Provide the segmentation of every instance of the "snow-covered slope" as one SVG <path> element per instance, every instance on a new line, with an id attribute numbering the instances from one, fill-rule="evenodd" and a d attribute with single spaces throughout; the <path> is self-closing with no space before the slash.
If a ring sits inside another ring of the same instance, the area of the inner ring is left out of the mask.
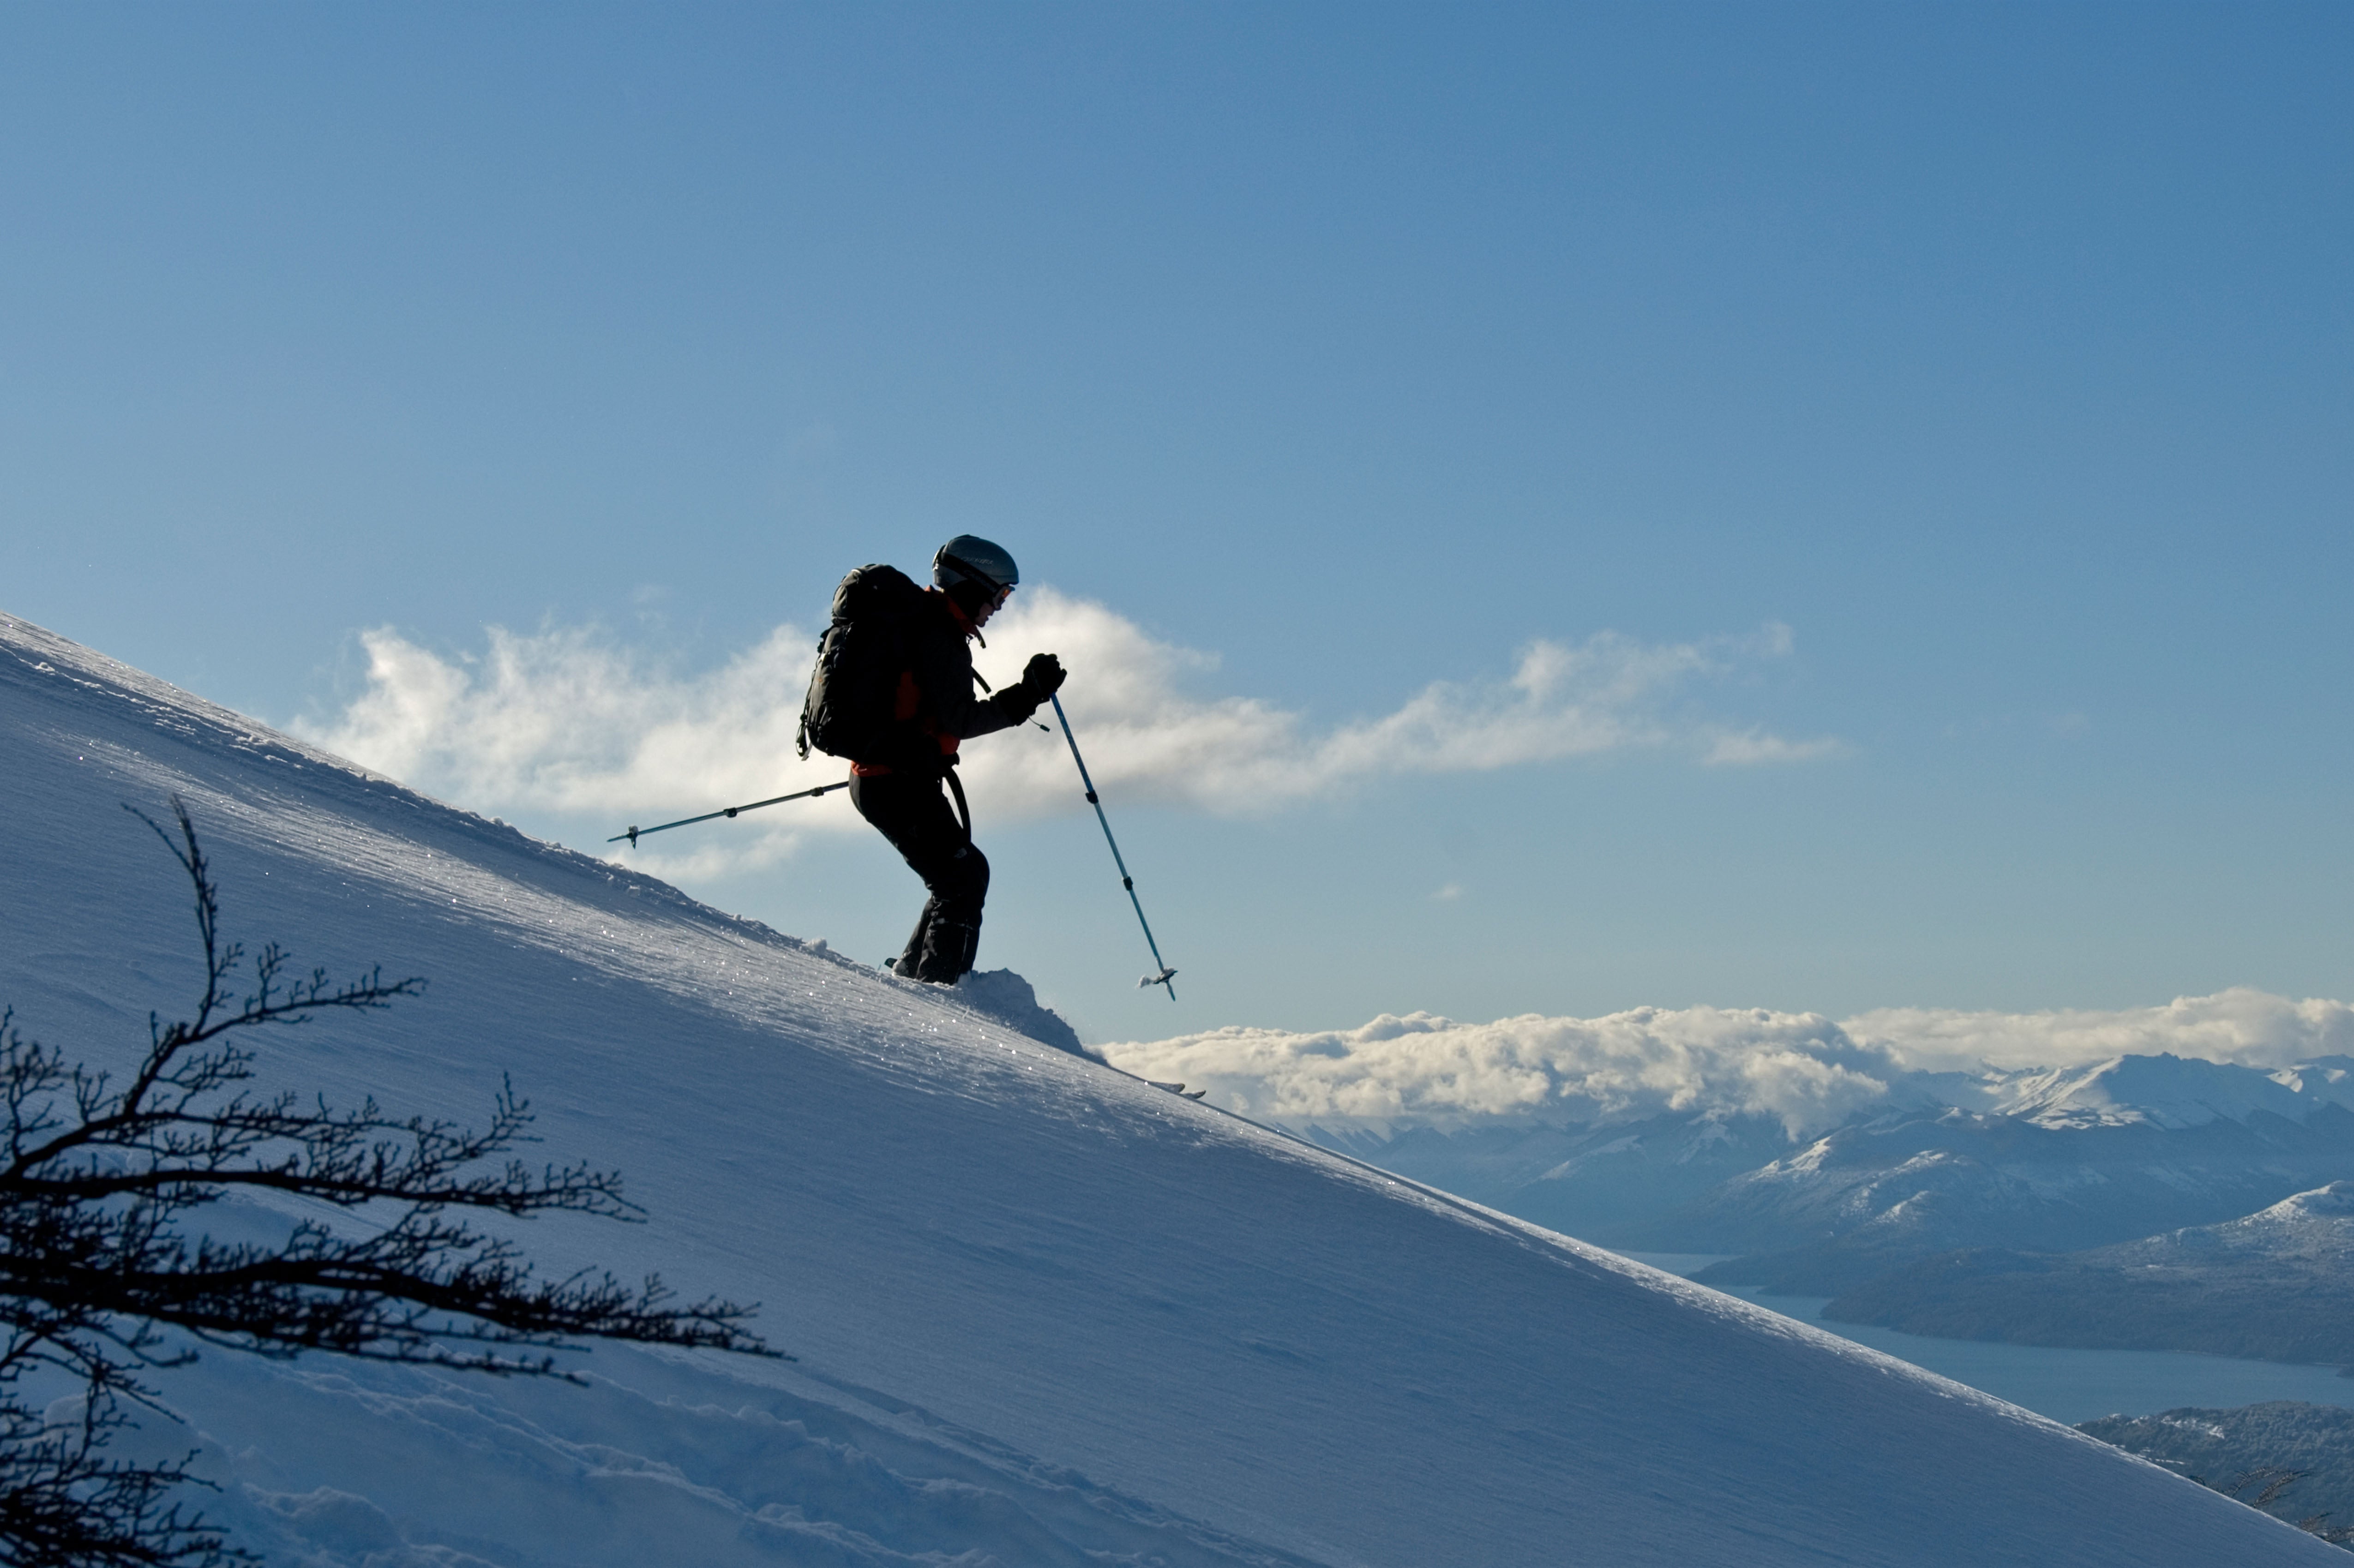
<path id="1" fill-rule="evenodd" d="M 1498 1121 L 1452 1131 L 1413 1126 L 1383 1136 L 1363 1128 L 1311 1126 L 1292 1128 L 1310 1141 L 1541 1224 L 1610 1246 L 1666 1252 L 1716 1250 L 1682 1246 L 1691 1211 L 1702 1211 L 1723 1185 L 1789 1153 L 1791 1140 L 1778 1118 L 1709 1112 L 1568 1126 Z"/>
<path id="2" fill-rule="evenodd" d="M 2338 1561 L 2309 1538 L 2074 1433 L 1768 1313 L 1361 1166 L 1014 1033 L 954 1001 L 697 905 L 666 887 L 420 799 L 19 622 L 0 620 L 1 992 L 42 1038 L 120 1060 L 193 984 L 177 868 L 119 806 L 183 793 L 213 850 L 235 928 L 290 942 L 301 961 L 431 976 L 429 997 L 384 1018 L 273 1036 L 271 1067 L 336 1097 L 479 1119 L 504 1070 L 535 1102 L 550 1157 L 586 1156 L 624 1170 L 649 1225 L 535 1224 L 532 1248 L 558 1269 L 592 1260 L 766 1303 L 762 1326 L 792 1364 L 594 1351 L 591 1388 L 440 1378 L 312 1360 L 279 1366 L 217 1351 L 165 1384 L 227 1489 L 217 1509 L 285 1562 L 361 1564 L 1320 1563 L 1336 1564 L 2258 1564 Z"/>

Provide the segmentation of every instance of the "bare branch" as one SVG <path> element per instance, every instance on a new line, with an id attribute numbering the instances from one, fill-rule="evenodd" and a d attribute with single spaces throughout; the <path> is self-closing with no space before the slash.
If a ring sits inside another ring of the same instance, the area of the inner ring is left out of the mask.
<path id="1" fill-rule="evenodd" d="M 777 1356 L 747 1327 L 754 1308 L 715 1298 L 681 1306 L 657 1277 L 631 1287 L 604 1273 L 541 1280 L 514 1243 L 477 1231 L 463 1214 L 571 1213 L 637 1222 L 617 1174 L 584 1164 L 526 1166 L 511 1152 L 530 1139 L 530 1107 L 504 1082 L 481 1131 L 426 1117 L 388 1117 L 372 1099 L 348 1110 L 287 1094 L 249 1095 L 256 1060 L 238 1032 L 380 1010 L 423 991 L 422 979 L 331 980 L 322 969 L 290 980 L 288 956 L 273 942 L 251 960 L 249 991 L 232 1001 L 246 949 L 222 938 L 218 893 L 186 804 L 172 798 L 175 833 L 136 810 L 188 874 L 206 980 L 191 1017 L 166 1023 L 151 1014 L 149 1050 L 125 1086 L 21 1034 L 12 1011 L 0 1012 L 0 1561 L 19 1564 L 172 1564 L 197 1568 L 250 1561 L 170 1497 L 188 1478 L 184 1465 L 115 1462 L 103 1450 L 131 1406 L 154 1403 L 142 1374 L 191 1360 L 190 1341 L 282 1357 L 311 1351 L 502 1374 L 565 1376 L 552 1352 L 578 1339 L 609 1339 Z M 187 1222 L 239 1190 L 287 1193 L 366 1214 L 368 1229 L 305 1220 L 276 1245 L 217 1244 Z M 36 1372 L 65 1372 L 84 1385 L 79 1415 L 60 1425 L 33 1409 L 19 1390 Z"/>

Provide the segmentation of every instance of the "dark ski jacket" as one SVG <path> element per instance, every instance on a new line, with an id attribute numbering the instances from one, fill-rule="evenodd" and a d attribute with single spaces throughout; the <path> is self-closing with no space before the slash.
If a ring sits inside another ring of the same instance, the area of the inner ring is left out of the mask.
<path id="1" fill-rule="evenodd" d="M 934 588 L 923 591 L 923 608 L 910 616 L 905 630 L 907 664 L 899 680 L 891 730 L 875 756 L 854 758 L 853 771 L 863 776 L 898 771 L 941 774 L 952 766 L 960 741 L 1016 726 L 1026 720 L 1042 701 L 1019 682 L 982 700 L 975 696 L 976 678 L 968 641 L 978 630 L 946 594 Z"/>

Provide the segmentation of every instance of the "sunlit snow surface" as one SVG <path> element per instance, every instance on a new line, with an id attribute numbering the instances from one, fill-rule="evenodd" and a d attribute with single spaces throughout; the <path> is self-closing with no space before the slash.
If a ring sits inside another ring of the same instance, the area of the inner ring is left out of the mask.
<path id="1" fill-rule="evenodd" d="M 555 1270 L 594 1262 L 764 1304 L 759 1326 L 795 1362 L 595 1349 L 587 1389 L 216 1351 L 161 1381 L 223 1492 L 207 1506 L 280 1562 L 334 1565 L 868 1563 L 1790 1564 L 2255 1564 L 2340 1560 L 2313 1539 L 2054 1425 L 1767 1312 L 1335 1157 L 1009 1032 L 944 998 L 695 903 L 670 888 L 434 803 L 9 618 L 0 620 L 1 991 L 30 1033 L 102 1061 L 128 1061 L 154 1008 L 175 1016 L 196 979 L 179 869 L 121 803 L 155 811 L 180 791 L 212 850 L 234 933 L 288 944 L 300 963 L 429 976 L 429 995 L 382 1017 L 276 1033 L 263 1043 L 277 1083 L 480 1122 L 504 1071 L 535 1105 L 546 1156 L 618 1166 L 650 1223 L 538 1222 L 524 1239 Z"/>

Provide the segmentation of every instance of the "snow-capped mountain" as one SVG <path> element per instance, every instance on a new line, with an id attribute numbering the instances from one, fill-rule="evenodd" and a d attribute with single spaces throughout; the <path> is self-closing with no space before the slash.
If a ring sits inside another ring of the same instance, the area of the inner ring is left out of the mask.
<path id="1" fill-rule="evenodd" d="M 2335 1057 L 2277 1070 L 2164 1055 L 2120 1057 L 2073 1070 L 1895 1075 L 1883 1095 L 1830 1130 L 1794 1139 L 1775 1118 L 1710 1110 L 1566 1124 L 1497 1119 L 1451 1129 L 1302 1127 L 1303 1136 L 1398 1172 L 1596 1242 L 1642 1250 L 1781 1255 L 1771 1266 L 1752 1261 L 1723 1279 L 1829 1294 L 1892 1266 L 1893 1260 L 1957 1247 L 1996 1245 L 2066 1251 L 2235 1217 L 2303 1190 L 2354 1176 L 2354 1060 Z"/>
<path id="2" fill-rule="evenodd" d="M 101 1062 L 126 1060 L 195 981 L 179 872 L 121 808 L 182 795 L 207 839 L 235 935 L 288 941 L 300 962 L 430 976 L 429 996 L 381 1018 L 274 1035 L 264 1064 L 275 1084 L 478 1122 L 505 1073 L 536 1106 L 546 1157 L 620 1167 L 648 1224 L 535 1222 L 524 1239 L 557 1272 L 593 1263 L 764 1304 L 760 1326 L 792 1363 L 599 1349 L 578 1359 L 591 1386 L 478 1380 L 313 1358 L 278 1364 L 217 1350 L 157 1381 L 188 1425 L 147 1437 L 175 1450 L 200 1441 L 214 1512 L 277 1560 L 329 1568 L 609 1563 L 1735 1564 L 2261 1564 L 2336 1561 L 2297 1532 L 2053 1424 L 1769 1313 L 1194 1103 L 1011 1030 L 960 1001 L 699 905 L 661 884 L 434 803 L 16 620 L 0 620 L 1 991 L 30 1033 Z"/>
<path id="3" fill-rule="evenodd" d="M 2259 1110 L 2243 1120 L 2219 1115 L 2184 1127 L 2164 1119 L 2185 1107 L 2072 1109 L 2030 1116 L 1987 1115 L 1950 1109 L 1935 1116 L 1888 1118 L 1844 1128 L 1724 1184 L 1677 1221 L 1698 1251 L 1795 1246 L 1865 1233 L 1925 1247 L 1999 1245 L 2062 1249 L 2092 1245 L 2187 1224 L 2217 1223 L 2323 1182 L 2354 1177 L 2354 1113 L 2332 1102 L 2311 1107 L 2302 1120 Z"/>
<path id="4" fill-rule="evenodd" d="M 2052 1128 L 2143 1124 L 2170 1129 L 2200 1127 L 2222 1118 L 2245 1125 L 2264 1116 L 2304 1123 L 2323 1105 L 2354 1109 L 2354 1058 L 2332 1057 L 2274 1071 L 2166 1054 L 2121 1056 L 2084 1068 L 2013 1074 L 1991 1084 L 1992 1110 Z"/>

